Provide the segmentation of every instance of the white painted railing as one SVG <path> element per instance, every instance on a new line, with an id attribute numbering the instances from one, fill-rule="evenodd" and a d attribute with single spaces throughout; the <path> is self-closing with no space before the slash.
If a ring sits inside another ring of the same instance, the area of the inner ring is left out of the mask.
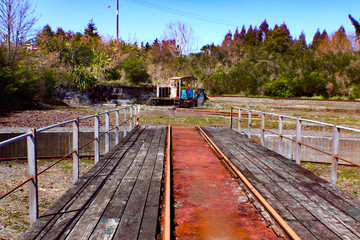
<path id="1" fill-rule="evenodd" d="M 127 132 L 132 130 L 133 126 L 137 126 L 138 124 L 140 110 L 140 106 L 133 105 L 117 109 L 68 121 L 37 129 L 31 129 L 29 132 L 13 138 L 0 142 L 0 149 L 4 146 L 22 139 L 27 139 L 28 178 L 1 196 L 0 199 L 4 198 L 25 184 L 29 182 L 29 200 L 30 222 L 32 225 L 38 217 L 38 176 L 66 158 L 71 157 L 72 155 L 73 163 L 73 184 L 79 179 L 79 166 L 80 150 L 94 141 L 94 154 L 95 164 L 100 160 L 100 137 L 104 135 L 105 141 L 105 154 L 110 150 L 110 132 L 115 131 L 115 144 L 119 144 L 120 130 L 120 126 L 122 126 L 122 134 L 124 138 L 127 134 Z M 37 148 L 39 147 L 36 142 L 38 134 L 54 128 L 63 126 L 71 123 L 73 127 L 72 135 L 73 143 L 73 150 L 69 153 L 58 160 L 56 162 L 40 172 L 37 171 Z M 80 123 L 82 120 L 94 118 L 94 138 L 83 145 L 79 147 L 79 135 Z M 105 115 L 105 132 L 100 135 L 100 116 Z M 116 122 L 114 128 L 110 129 L 110 113 L 115 113 Z M 119 119 L 120 111 L 123 111 L 123 121 L 120 123 Z M 130 111 L 130 116 L 127 120 L 127 112 Z"/>
<path id="2" fill-rule="evenodd" d="M 244 132 L 250 139 L 252 132 L 252 126 L 254 126 L 251 119 L 255 117 L 260 118 L 261 122 L 260 130 L 260 143 L 263 147 L 265 144 L 265 132 L 267 132 L 278 136 L 278 153 L 283 155 L 283 140 L 286 139 L 296 143 L 295 151 L 295 159 L 296 163 L 300 165 L 301 161 L 301 151 L 303 147 L 307 147 L 332 157 L 331 166 L 331 173 L 330 180 L 331 184 L 336 185 L 337 181 L 337 175 L 338 161 L 341 160 L 355 166 L 360 167 L 360 165 L 345 159 L 339 156 L 339 149 L 340 131 L 343 130 L 349 131 L 355 133 L 360 133 L 360 130 L 336 125 L 337 124 L 332 124 L 295 117 L 264 112 L 237 107 L 231 106 L 231 117 L 230 128 L 233 129 L 234 123 L 234 118 L 236 119 L 237 127 L 237 132 L 243 132 L 241 126 L 242 114 L 243 112 L 247 119 L 247 131 Z M 331 145 L 332 152 L 327 152 L 320 149 L 314 146 L 307 144 L 302 141 L 302 127 L 304 122 L 332 128 L 332 147 Z M 284 119 L 288 119 L 296 121 L 296 140 L 288 137 L 284 136 L 283 131 L 283 123 Z M 278 118 L 278 132 L 265 128 L 266 116 L 270 116 Z M 237 116 L 235 116 L 234 109 L 237 109 Z"/>

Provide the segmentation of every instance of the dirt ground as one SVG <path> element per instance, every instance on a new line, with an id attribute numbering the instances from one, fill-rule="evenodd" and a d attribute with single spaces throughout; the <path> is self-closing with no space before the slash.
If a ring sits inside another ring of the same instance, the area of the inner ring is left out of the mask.
<path id="1" fill-rule="evenodd" d="M 346 127 L 360 128 L 360 102 L 309 100 L 293 100 L 235 97 L 211 97 L 203 108 L 230 110 L 230 106 L 243 107 L 263 111 L 301 117 L 329 123 L 336 123 Z M 48 110 L 33 110 L 9 113 L 4 116 L 0 116 L 0 132 L 14 127 L 27 129 L 44 127 L 53 124 L 93 114 L 97 112 L 103 112 L 108 109 L 97 106 L 74 106 L 70 108 L 60 107 Z M 178 126 L 193 126 L 197 125 L 204 126 L 229 126 L 229 117 L 213 116 L 205 113 L 185 112 L 178 112 L 170 107 L 164 107 L 142 106 L 140 124 L 145 125 L 159 124 L 164 125 L 170 124 Z M 28 188 L 25 186 L 0 201 L 0 239 L 15 239 L 23 233 L 29 227 L 28 204 Z M 47 208 L 72 185 L 72 170 L 71 161 L 64 161 L 48 171 L 39 177 L 40 214 L 44 213 Z M 6 192 L 26 178 L 26 162 L 18 161 L 0 162 L 0 195 Z M 340 178 L 340 187 L 344 186 L 347 192 L 360 199 L 360 168 L 351 168 L 345 167 L 343 171 L 345 177 Z M 329 178 L 329 165 L 307 164 L 302 165 L 326 179 Z M 93 164 L 93 160 L 81 160 L 80 169 L 81 173 L 86 172 Z M 53 162 L 49 160 L 39 160 L 38 166 L 40 171 Z M 93 126 L 93 120 L 81 122 L 81 126 Z"/>

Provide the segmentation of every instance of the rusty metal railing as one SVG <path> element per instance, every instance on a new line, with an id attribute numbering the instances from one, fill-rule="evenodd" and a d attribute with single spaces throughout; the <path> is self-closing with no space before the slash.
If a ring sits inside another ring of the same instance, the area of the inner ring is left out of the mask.
<path id="1" fill-rule="evenodd" d="M 360 165 L 339 156 L 340 131 L 343 130 L 349 131 L 355 133 L 360 133 L 359 129 L 350 128 L 342 126 L 311 120 L 295 117 L 270 113 L 231 106 L 231 117 L 230 128 L 233 129 L 235 117 L 236 119 L 238 132 L 242 132 L 241 124 L 242 116 L 247 114 L 247 129 L 245 133 L 249 139 L 252 133 L 252 129 L 257 125 L 252 123 L 252 117 L 255 116 L 260 117 L 261 124 L 260 125 L 260 143 L 263 147 L 265 144 L 265 133 L 267 132 L 278 136 L 278 153 L 283 155 L 283 140 L 286 139 L 295 143 L 295 162 L 300 165 L 301 161 L 301 151 L 303 146 L 310 148 L 321 153 L 329 156 L 332 158 L 331 163 L 331 171 L 330 180 L 331 184 L 336 185 L 337 181 L 338 162 L 341 160 L 354 166 L 360 167 Z M 332 128 L 332 137 L 331 146 L 332 152 L 325 151 L 319 148 L 303 142 L 302 139 L 302 129 L 305 122 L 322 126 L 323 127 L 328 127 Z M 296 121 L 296 129 L 295 140 L 284 135 L 283 128 L 283 123 L 284 119 L 287 119 Z M 278 119 L 278 131 L 276 132 L 265 128 L 266 116 L 270 116 L 274 119 Z M 234 109 L 238 110 L 236 118 Z"/>
<path id="2" fill-rule="evenodd" d="M 115 145 L 119 143 L 120 131 L 120 126 L 122 126 L 122 134 L 124 138 L 129 130 L 130 131 L 139 124 L 140 105 L 132 105 L 121 108 L 72 120 L 37 129 L 31 129 L 29 132 L 10 139 L 0 142 L 0 149 L 4 146 L 22 139 L 27 139 L 27 144 L 28 178 L 12 188 L 8 191 L 0 196 L 0 200 L 12 193 L 27 183 L 29 183 L 29 200 L 30 224 L 34 223 L 38 217 L 38 176 L 51 168 L 63 160 L 72 156 L 73 164 L 73 184 L 79 179 L 79 166 L 80 150 L 94 141 L 94 154 L 95 164 L 100 160 L 100 139 L 103 135 L 105 139 L 105 154 L 110 150 L 110 132 L 115 131 Z M 63 126 L 69 124 L 73 124 L 72 136 L 73 144 L 72 151 L 59 159 L 49 166 L 39 172 L 37 169 L 37 148 L 39 147 L 37 143 L 37 134 L 54 128 Z M 94 138 L 90 140 L 81 146 L 79 146 L 79 141 L 80 123 L 82 120 L 94 118 Z M 105 115 L 105 130 L 100 136 L 100 116 Z M 116 121 L 114 127 L 110 130 L 110 114 L 114 112 Z M 120 111 L 123 111 L 123 122 L 120 122 Z M 127 113 L 129 109 L 130 116 L 127 120 Z"/>

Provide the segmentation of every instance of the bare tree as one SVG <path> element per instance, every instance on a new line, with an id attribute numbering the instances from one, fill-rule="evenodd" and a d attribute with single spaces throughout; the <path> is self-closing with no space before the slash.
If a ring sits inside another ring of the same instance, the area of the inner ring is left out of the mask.
<path id="1" fill-rule="evenodd" d="M 6 45 L 7 50 L 9 59 L 13 58 L 16 54 L 20 47 L 21 43 L 25 42 L 31 33 L 32 28 L 37 21 L 37 17 L 34 16 L 34 8 L 29 0 L 0 0 L 0 31 L 1 43 Z"/>
<path id="2" fill-rule="evenodd" d="M 185 23 L 182 23 L 179 21 L 175 22 L 170 22 L 167 26 L 168 31 L 166 35 L 169 41 L 170 40 L 175 40 L 179 51 L 179 55 L 185 54 L 185 55 L 192 51 L 193 43 L 193 32 L 192 28 L 187 26 Z"/>

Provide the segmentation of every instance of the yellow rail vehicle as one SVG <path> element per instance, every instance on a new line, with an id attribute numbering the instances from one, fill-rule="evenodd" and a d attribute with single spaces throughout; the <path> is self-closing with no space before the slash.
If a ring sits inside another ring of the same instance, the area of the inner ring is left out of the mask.
<path id="1" fill-rule="evenodd" d="M 197 78 L 193 77 L 174 77 L 170 79 L 168 84 L 159 84 L 157 87 L 157 97 L 152 99 L 153 105 L 172 105 L 180 107 L 194 107 L 198 106 L 198 96 L 199 98 Z"/>

